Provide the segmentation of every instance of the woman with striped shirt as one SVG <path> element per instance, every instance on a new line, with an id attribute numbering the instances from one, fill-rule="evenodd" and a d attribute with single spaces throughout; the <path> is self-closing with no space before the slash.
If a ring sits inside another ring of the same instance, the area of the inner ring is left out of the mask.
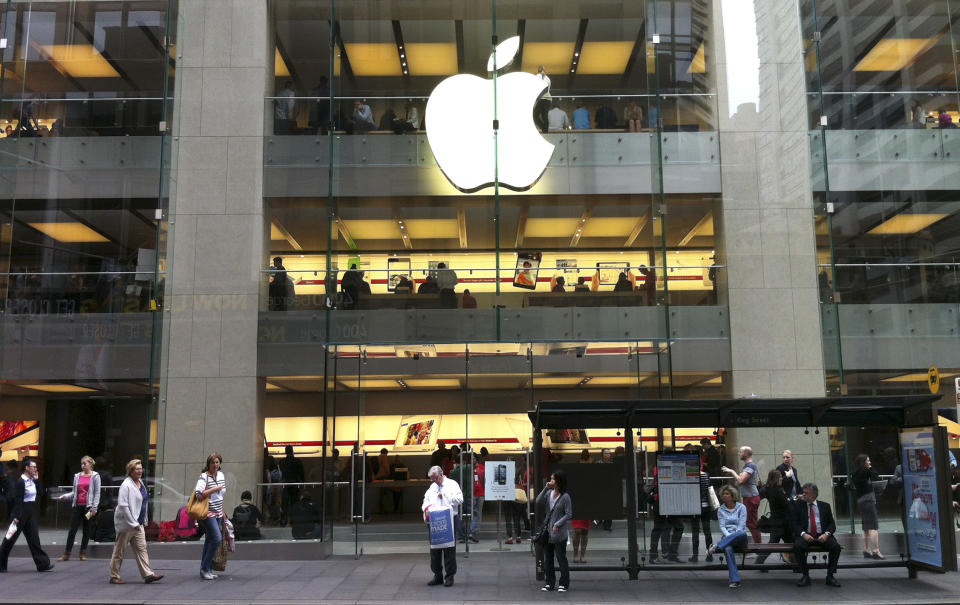
<path id="1" fill-rule="evenodd" d="M 212 580 L 218 577 L 213 570 L 213 560 L 222 540 L 221 521 L 224 516 L 223 509 L 223 499 L 226 488 L 225 477 L 221 471 L 222 457 L 219 453 L 213 452 L 207 457 L 205 470 L 200 476 L 196 485 L 195 490 L 198 500 L 209 497 L 209 511 L 206 519 L 201 520 L 205 535 L 205 541 L 202 553 L 201 566 L 201 577 L 206 580 Z"/>

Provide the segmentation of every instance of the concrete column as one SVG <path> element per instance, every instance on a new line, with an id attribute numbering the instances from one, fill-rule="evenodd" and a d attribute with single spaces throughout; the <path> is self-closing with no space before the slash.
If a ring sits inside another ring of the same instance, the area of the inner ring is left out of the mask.
<path id="1" fill-rule="evenodd" d="M 262 145 L 264 130 L 264 94 L 272 77 L 273 47 L 270 41 L 267 3 L 262 0 L 180 0 L 177 31 L 176 105 L 172 127 L 171 202 L 159 414 L 158 475 L 184 498 L 191 492 L 209 451 L 222 453 L 228 484 L 226 508 L 231 511 L 243 489 L 254 490 L 261 477 L 263 442 L 263 385 L 257 374 L 257 341 L 258 309 L 263 280 L 258 268 L 263 267 L 269 234 L 262 195 Z M 169 519 L 178 499 L 164 498 L 162 518 Z"/>
<path id="2" fill-rule="evenodd" d="M 730 332 L 734 396 L 793 397 L 825 395 L 825 381 L 816 270 L 817 260 L 811 182 L 803 44 L 797 0 L 739 0 L 713 3 L 718 110 L 722 189 L 722 235 L 718 251 L 728 269 L 723 277 L 730 314 Z M 732 429 L 727 437 L 733 464 L 737 445 L 751 445 L 763 479 L 778 464 L 783 448 L 794 451 L 802 480 L 818 482 L 823 498 L 832 499 L 827 431 L 815 436 L 812 426 L 809 435 L 801 429 Z"/>

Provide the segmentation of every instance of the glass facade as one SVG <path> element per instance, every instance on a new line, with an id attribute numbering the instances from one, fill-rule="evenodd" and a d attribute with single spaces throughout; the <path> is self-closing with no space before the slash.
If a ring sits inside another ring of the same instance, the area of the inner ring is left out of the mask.
<path id="1" fill-rule="evenodd" d="M 69 486 L 82 454 L 94 457 L 105 472 L 118 472 L 133 455 L 143 459 L 147 469 L 154 460 L 157 427 L 156 382 L 160 334 L 157 310 L 163 307 L 166 248 L 170 140 L 165 131 L 172 115 L 176 1 L 5 2 L 2 18 L 2 63 L 0 67 L 0 158 L 0 378 L 0 448 L 4 462 L 38 454 L 44 480 L 51 486 Z M 63 528 L 69 507 L 52 498 L 45 522 Z"/>
<path id="2" fill-rule="evenodd" d="M 222 13 L 197 0 L 7 2 L 0 84 L 0 227 L 0 447 L 4 461 L 38 454 L 48 484 L 68 485 L 80 455 L 92 455 L 117 476 L 131 457 L 142 457 L 156 486 L 153 520 L 173 518 L 209 450 L 224 454 L 231 510 L 246 489 L 267 516 L 261 533 L 272 540 L 315 539 L 341 555 L 420 551 L 422 482 L 440 440 L 531 468 L 532 429 L 527 413 L 539 400 L 687 399 L 926 392 L 928 366 L 940 368 L 946 416 L 956 417 L 951 381 L 960 374 L 960 266 L 956 252 L 952 129 L 959 120 L 953 1 L 899 1 L 880 9 L 842 1 L 798 0 L 796 11 L 776 15 L 798 35 L 770 46 L 771 15 L 761 7 L 715 0 L 422 2 L 265 0 L 259 14 Z M 656 452 L 715 442 L 728 465 L 737 465 L 736 445 L 753 444 L 764 474 L 792 447 L 809 478 L 831 482 L 839 516 L 853 524 L 848 475 L 855 455 L 868 452 L 881 473 L 891 473 L 897 435 L 864 427 L 758 432 L 705 428 L 637 431 L 638 469 L 649 469 Z M 600 461 L 623 441 L 622 430 L 570 430 L 544 435 L 553 462 Z M 653 519 L 646 508 L 614 518 L 594 560 L 616 565 L 626 546 L 625 516 L 638 515 L 646 546 Z M 48 527 L 63 530 L 67 506 L 56 500 L 45 517 Z M 498 510 L 489 504 L 476 510 L 489 540 Z M 883 523 L 894 524 L 896 497 L 882 496 Z M 283 461 L 288 446 L 303 468 Z M 781 233 L 775 221 L 800 216 Z M 464 451 L 446 465 L 470 464 Z M 520 470 L 517 486 L 537 481 Z M 791 88 L 790 65 L 802 75 Z"/>

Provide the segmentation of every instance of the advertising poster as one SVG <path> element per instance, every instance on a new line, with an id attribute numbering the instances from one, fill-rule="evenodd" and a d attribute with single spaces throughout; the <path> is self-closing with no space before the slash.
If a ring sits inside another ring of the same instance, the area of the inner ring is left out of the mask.
<path id="1" fill-rule="evenodd" d="M 901 460 L 904 482 L 904 494 L 906 510 L 906 525 L 908 549 L 911 560 L 937 567 L 943 567 L 944 563 L 941 549 L 940 520 L 938 516 L 938 488 L 936 479 L 937 461 L 934 455 L 934 439 L 931 429 L 906 429 L 901 434 Z"/>
<path id="2" fill-rule="evenodd" d="M 658 499 L 659 511 L 661 515 L 695 515 L 700 514 L 700 490 L 699 486 L 700 460 L 697 454 L 664 454 L 657 457 Z"/>
<path id="3" fill-rule="evenodd" d="M 440 421 L 440 416 L 404 416 L 401 421 L 395 445 L 395 449 L 428 449 L 436 444 Z"/>
<path id="4" fill-rule="evenodd" d="M 387 258 L 388 265 L 387 278 L 388 282 L 387 287 L 388 292 L 395 292 L 397 284 L 401 277 L 406 277 L 410 279 L 412 272 L 410 258 Z"/>
<path id="5" fill-rule="evenodd" d="M 542 257 L 542 253 L 535 253 L 531 254 L 518 254 L 517 261 L 513 283 L 513 287 L 535 290 L 536 286 L 539 268 Z"/>
<path id="6" fill-rule="evenodd" d="M 514 501 L 516 497 L 515 478 L 515 462 L 511 460 L 505 461 L 489 461 L 485 462 L 485 497 L 486 501 Z"/>
<path id="7" fill-rule="evenodd" d="M 614 285 L 618 282 L 620 273 L 628 273 L 630 265 L 625 262 L 597 262 L 596 267 L 600 277 L 599 282 L 602 285 Z"/>

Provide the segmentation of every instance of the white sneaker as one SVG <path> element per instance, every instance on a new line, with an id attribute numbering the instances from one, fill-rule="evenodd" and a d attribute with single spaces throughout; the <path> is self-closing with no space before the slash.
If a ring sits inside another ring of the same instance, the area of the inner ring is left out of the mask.
<path id="1" fill-rule="evenodd" d="M 213 576 L 214 580 L 215 579 L 219 578 L 219 576 L 216 572 L 212 571 L 208 573 Z"/>
<path id="2" fill-rule="evenodd" d="M 201 577 L 205 580 L 214 580 L 215 576 L 210 572 L 205 571 L 201 571 Z"/>

